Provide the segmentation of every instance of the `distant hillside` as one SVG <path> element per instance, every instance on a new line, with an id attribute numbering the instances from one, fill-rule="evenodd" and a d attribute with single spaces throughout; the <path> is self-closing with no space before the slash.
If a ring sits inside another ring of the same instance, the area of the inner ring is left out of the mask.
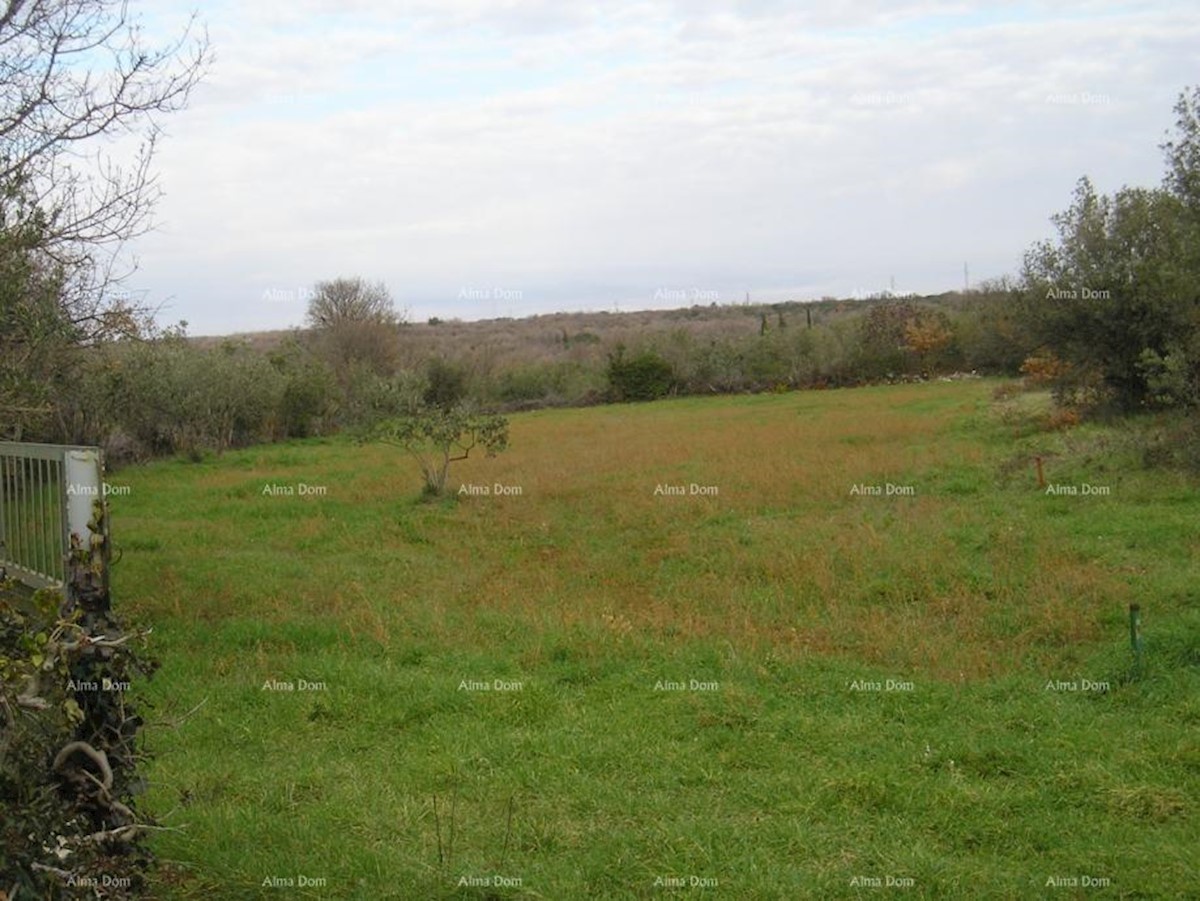
<path id="1" fill-rule="evenodd" d="M 649 335 L 683 330 L 696 337 L 717 339 L 755 333 L 761 330 L 765 316 L 768 328 L 828 325 L 836 321 L 856 317 L 874 305 L 889 300 L 906 299 L 934 308 L 958 309 L 975 297 L 974 293 L 950 292 L 936 295 L 884 295 L 863 299 L 827 299 L 763 304 L 698 305 L 673 309 L 620 312 L 561 312 L 524 317 L 471 320 L 433 318 L 407 324 L 403 330 L 403 356 L 414 362 L 433 356 L 458 356 L 486 349 L 496 362 L 531 362 L 545 358 L 547 350 L 592 348 L 595 353 L 576 353 L 575 357 L 590 357 L 619 343 L 634 344 Z M 303 336 L 307 329 L 297 328 L 216 336 L 196 336 L 189 340 L 206 349 L 230 340 L 264 352 L 271 352 L 288 338 Z"/>

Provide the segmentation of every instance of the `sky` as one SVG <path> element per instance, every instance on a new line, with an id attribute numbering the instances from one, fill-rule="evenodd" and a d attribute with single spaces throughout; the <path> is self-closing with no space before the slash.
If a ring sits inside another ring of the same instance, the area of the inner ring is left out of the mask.
<path id="1" fill-rule="evenodd" d="M 562 311 L 622 310 L 862 296 L 881 291 L 935 293 L 1018 272 L 1025 249 L 1054 232 L 1049 217 L 1069 205 L 1075 181 L 1087 174 L 1101 191 L 1162 183 L 1162 144 L 1180 92 L 1199 81 L 1200 16 L 1186 3 L 1052 3 L 717 0 L 293 0 L 207 1 L 197 16 L 212 42 L 213 63 L 185 109 L 166 118 L 154 167 L 162 190 L 153 231 L 130 244 L 139 269 L 125 282 L 130 295 L 159 309 L 160 325 L 186 320 L 189 334 L 211 335 L 300 326 L 315 283 L 343 276 L 384 283 L 408 319 L 479 319 Z M 180 34 L 193 6 L 168 0 L 133 0 L 147 38 L 160 43 Z"/>

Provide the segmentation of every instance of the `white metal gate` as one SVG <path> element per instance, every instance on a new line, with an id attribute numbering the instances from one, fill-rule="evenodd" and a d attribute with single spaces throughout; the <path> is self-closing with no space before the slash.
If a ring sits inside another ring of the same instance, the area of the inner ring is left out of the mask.
<path id="1" fill-rule="evenodd" d="M 96 517 L 96 504 L 104 505 L 103 456 L 99 448 L 91 447 L 10 442 L 0 442 L 0 567 L 10 577 L 34 589 L 57 588 L 68 593 L 68 559 L 73 547 L 88 551 L 99 541 L 106 541 L 108 536 L 93 534 L 88 523 L 107 523 L 107 516 Z"/>

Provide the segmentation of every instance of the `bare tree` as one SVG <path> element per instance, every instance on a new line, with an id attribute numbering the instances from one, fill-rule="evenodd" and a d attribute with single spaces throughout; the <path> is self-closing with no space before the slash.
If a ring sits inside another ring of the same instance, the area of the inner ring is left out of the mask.
<path id="1" fill-rule="evenodd" d="M 383 282 L 368 283 L 360 277 L 347 278 L 343 277 L 329 281 L 317 282 L 307 310 L 307 323 L 314 328 L 328 328 L 350 323 L 398 324 L 399 320 L 388 289 Z"/>
<path id="2" fill-rule="evenodd" d="M 177 39 L 164 47 L 146 47 L 139 21 L 129 12 L 127 0 L 9 0 L 0 3 L 0 188 L 9 199 L 19 195 L 23 203 L 6 205 L 4 228 L 25 224 L 20 217 L 37 214 L 42 228 L 38 254 L 63 276 L 63 306 L 66 317 L 85 340 L 126 333 L 148 323 L 148 313 L 114 289 L 129 271 L 118 271 L 118 253 L 124 243 L 146 231 L 159 190 L 150 168 L 160 129 L 157 116 L 179 110 L 209 64 L 208 42 L 192 19 Z M 97 138 L 140 137 L 140 147 L 130 164 L 120 166 Z"/>
<path id="3" fill-rule="evenodd" d="M 178 39 L 163 47 L 148 47 L 124 0 L 0 0 L 0 275 L 0 415 L 11 422 L 0 425 L 0 432 L 21 435 L 22 422 L 39 429 L 54 409 L 55 382 L 69 382 L 70 349 L 116 336 L 142 333 L 153 326 L 153 311 L 117 290 L 132 267 L 121 268 L 122 245 L 150 228 L 150 213 L 160 193 L 150 170 L 162 114 L 179 110 L 209 64 L 208 42 L 191 19 Z M 130 163 L 118 164 L 105 139 L 133 137 L 140 144 Z"/>
<path id="4" fill-rule="evenodd" d="M 317 283 L 308 305 L 307 322 L 313 330 L 313 346 L 333 369 L 344 389 L 352 392 L 351 384 L 362 371 L 385 376 L 394 373 L 397 363 L 398 341 L 397 330 L 403 318 L 394 309 L 390 293 L 382 282 L 369 283 L 360 277 L 336 279 Z"/>

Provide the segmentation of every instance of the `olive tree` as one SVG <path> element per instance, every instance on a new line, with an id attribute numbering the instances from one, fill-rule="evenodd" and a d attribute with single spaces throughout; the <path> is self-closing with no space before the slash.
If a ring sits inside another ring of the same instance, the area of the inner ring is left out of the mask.
<path id="1" fill-rule="evenodd" d="M 508 442 L 508 424 L 505 417 L 480 411 L 466 404 L 461 404 L 451 408 L 424 405 L 410 414 L 395 420 L 381 430 L 379 438 L 403 449 L 418 462 L 424 481 L 423 493 L 428 496 L 444 495 L 449 466 L 453 462 L 466 459 L 476 447 L 490 457 L 506 449 Z"/>
<path id="2" fill-rule="evenodd" d="M 428 385 L 424 379 L 405 376 L 389 380 L 377 380 L 373 394 L 366 404 L 369 423 L 362 428 L 359 440 L 376 440 L 401 448 L 418 463 L 423 479 L 423 494 L 428 497 L 443 496 L 451 463 L 469 458 L 472 451 L 479 450 L 490 458 L 508 447 L 508 421 L 504 416 L 487 412 L 467 400 L 445 405 L 427 401 Z"/>

